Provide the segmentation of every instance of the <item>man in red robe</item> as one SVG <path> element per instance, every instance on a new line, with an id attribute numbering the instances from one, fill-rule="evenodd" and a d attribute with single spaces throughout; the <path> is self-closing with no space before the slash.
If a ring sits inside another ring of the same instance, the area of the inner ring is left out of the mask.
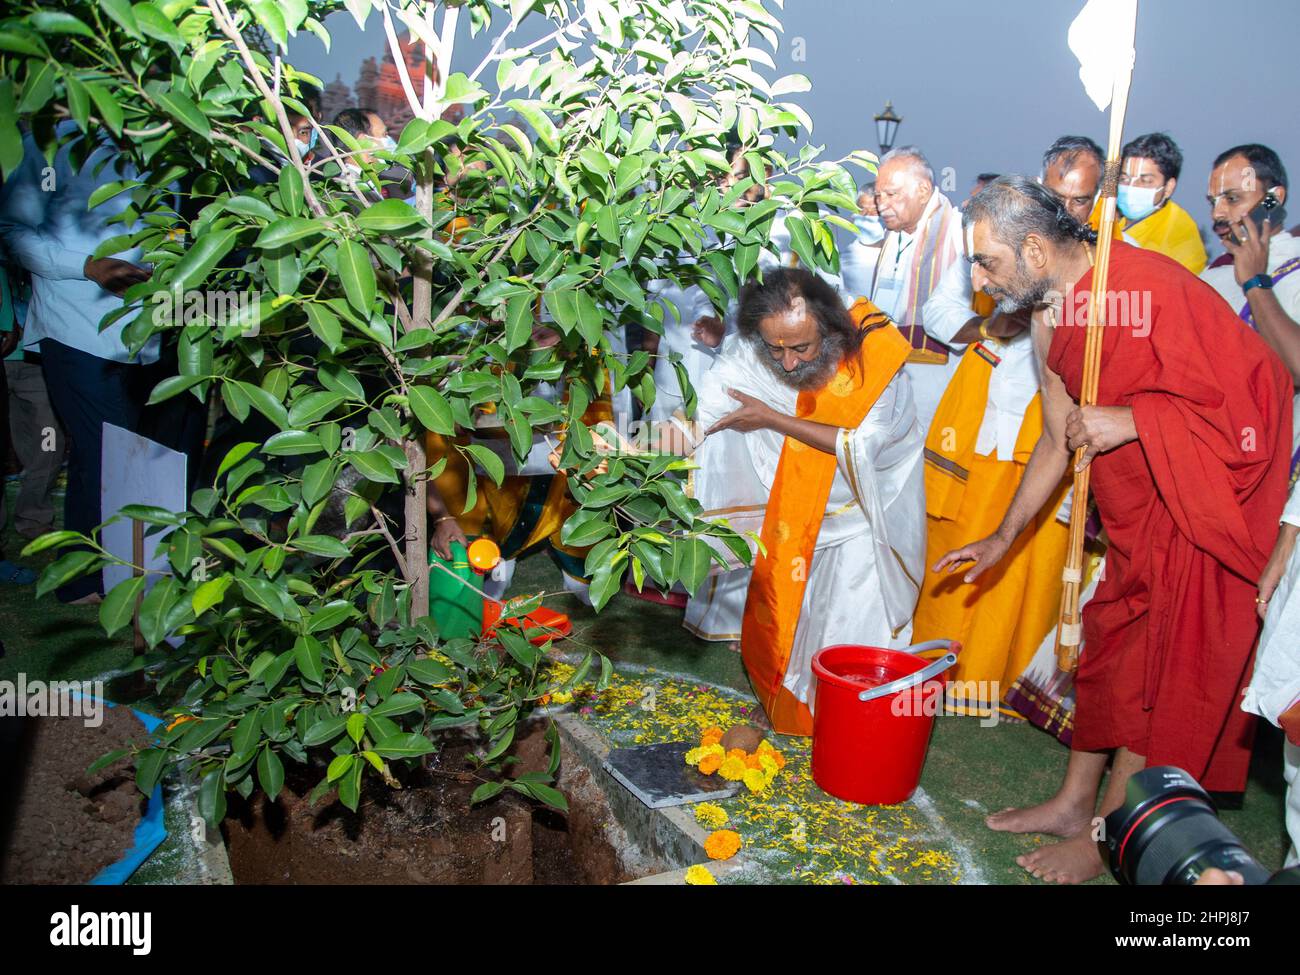
<path id="1" fill-rule="evenodd" d="M 1055 327 L 1038 326 L 1034 338 L 1043 361 L 1044 430 L 1005 518 L 994 535 L 944 555 L 935 570 L 967 563 L 967 582 L 999 560 L 1059 482 L 1075 448 L 1086 446 L 1082 464 L 1093 464 L 1092 486 L 1109 545 L 1105 577 L 1083 614 L 1084 647 L 1076 677 L 1078 707 L 1070 761 L 1061 791 L 1043 804 L 989 817 L 992 829 L 1057 834 L 1064 840 L 1017 859 L 1040 879 L 1081 883 L 1104 869 L 1091 827 L 1102 775 L 1113 751 L 1111 775 L 1097 812 L 1103 817 L 1122 803 L 1127 779 L 1146 765 L 1181 766 L 1211 791 L 1244 790 L 1253 734 L 1252 719 L 1238 708 L 1257 632 L 1256 582 L 1268 557 L 1286 496 L 1291 437 L 1291 379 L 1277 355 L 1205 284 L 1164 255 L 1115 242 L 1111 250 L 1097 406 L 1078 408 L 1095 235 L 1075 221 L 1049 191 L 1024 177 L 1004 177 L 969 202 L 964 217 L 974 282 L 1008 311 L 1043 305 Z"/>

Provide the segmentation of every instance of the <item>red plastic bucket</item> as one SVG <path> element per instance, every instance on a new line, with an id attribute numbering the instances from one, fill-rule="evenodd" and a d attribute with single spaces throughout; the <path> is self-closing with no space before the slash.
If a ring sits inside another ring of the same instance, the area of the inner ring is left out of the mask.
<path id="1" fill-rule="evenodd" d="M 854 645 L 837 645 L 822 649 L 813 657 L 812 666 L 816 678 L 811 774 L 819 787 L 839 799 L 866 805 L 893 805 L 907 800 L 918 786 L 928 746 L 936 704 L 941 706 L 945 672 L 956 660 L 956 644 L 942 640 L 917 645 L 904 651 Z M 948 649 L 949 653 L 933 662 L 913 655 L 931 649 Z"/>

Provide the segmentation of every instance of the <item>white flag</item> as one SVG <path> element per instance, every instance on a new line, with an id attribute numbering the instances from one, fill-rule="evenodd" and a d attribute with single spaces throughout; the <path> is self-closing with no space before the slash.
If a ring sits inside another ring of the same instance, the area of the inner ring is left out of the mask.
<path id="1" fill-rule="evenodd" d="M 1110 105 L 1117 74 L 1131 72 L 1134 59 L 1134 42 L 1137 0 L 1087 0 L 1085 6 L 1072 23 L 1068 33 L 1068 45 L 1081 64 L 1079 75 L 1089 98 L 1103 111 Z"/>

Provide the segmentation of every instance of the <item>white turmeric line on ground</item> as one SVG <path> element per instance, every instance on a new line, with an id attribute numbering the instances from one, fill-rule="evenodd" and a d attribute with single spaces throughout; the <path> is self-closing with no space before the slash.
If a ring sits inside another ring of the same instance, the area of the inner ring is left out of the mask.
<path id="1" fill-rule="evenodd" d="M 949 846 L 958 861 L 961 871 L 960 884 L 982 885 L 988 883 L 970 851 L 945 824 L 930 798 L 923 788 L 918 787 L 911 801 L 927 820 L 931 826 Z"/>

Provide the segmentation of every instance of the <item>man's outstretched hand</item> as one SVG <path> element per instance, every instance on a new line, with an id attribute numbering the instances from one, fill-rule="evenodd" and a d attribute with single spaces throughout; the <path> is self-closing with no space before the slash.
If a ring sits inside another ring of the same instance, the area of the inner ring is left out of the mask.
<path id="1" fill-rule="evenodd" d="M 151 271 L 127 261 L 106 257 L 98 259 L 88 258 L 84 265 L 83 272 L 86 278 L 96 283 L 103 289 L 120 296 L 132 285 L 146 281 L 151 277 Z"/>
<path id="2" fill-rule="evenodd" d="M 942 556 L 934 566 L 933 571 L 937 573 L 947 568 L 950 573 L 956 571 L 958 566 L 967 563 L 974 563 L 964 576 L 964 582 L 971 583 L 986 570 L 997 563 L 1008 551 L 1011 544 L 995 533 L 983 539 L 951 551 Z"/>
<path id="3" fill-rule="evenodd" d="M 769 406 L 757 398 L 733 389 L 727 389 L 728 394 L 741 404 L 740 408 L 722 417 L 707 430 L 705 434 L 712 434 L 723 429 L 731 429 L 741 432 L 749 432 L 760 429 L 772 428 L 778 414 Z"/>

